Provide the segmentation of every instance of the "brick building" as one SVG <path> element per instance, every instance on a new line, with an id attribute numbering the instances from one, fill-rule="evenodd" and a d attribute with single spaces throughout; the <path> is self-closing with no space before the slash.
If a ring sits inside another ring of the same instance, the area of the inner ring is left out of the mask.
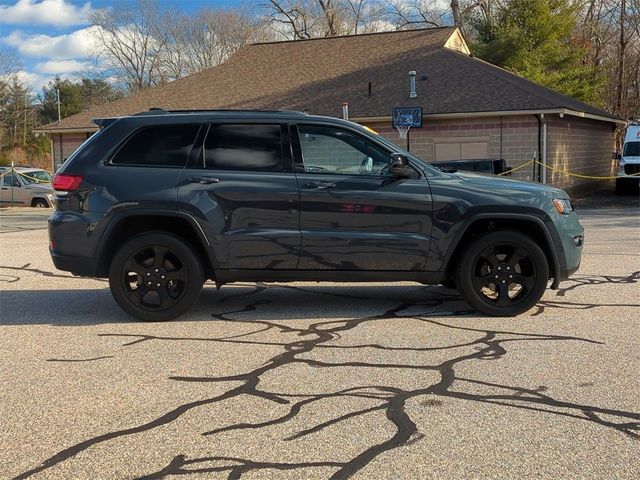
<path id="1" fill-rule="evenodd" d="M 557 170 L 566 170 L 585 175 L 607 176 L 614 173 L 613 149 L 615 129 L 625 121 L 601 110 L 541 86 L 473 57 L 457 27 L 436 28 L 285 42 L 260 43 L 244 47 L 223 64 L 199 73 L 69 117 L 39 129 L 51 137 L 53 161 L 58 164 L 97 129 L 91 119 L 126 115 L 158 107 L 170 110 L 225 109 L 293 109 L 321 115 L 342 116 L 342 102 L 348 102 L 350 119 L 369 126 L 399 144 L 405 145 L 391 125 L 391 108 L 399 106 L 421 106 L 424 114 L 423 128 L 410 131 L 410 148 L 413 153 L 428 161 L 474 158 L 504 158 L 510 167 L 517 167 L 535 158 Z M 563 188 L 591 187 L 587 181 L 532 165 L 514 172 L 514 178 L 547 182 Z M 417 71 L 417 97 L 409 97 L 409 71 Z"/>

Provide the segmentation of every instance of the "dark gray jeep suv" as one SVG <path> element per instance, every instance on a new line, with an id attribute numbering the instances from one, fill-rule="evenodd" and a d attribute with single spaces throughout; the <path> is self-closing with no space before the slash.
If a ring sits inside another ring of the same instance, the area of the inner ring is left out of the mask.
<path id="1" fill-rule="evenodd" d="M 443 172 L 432 167 L 368 129 L 344 120 L 283 111 L 205 111 L 171 112 L 155 109 L 128 117 L 95 120 L 102 128 L 68 159 L 54 178 L 56 210 L 49 219 L 50 252 L 57 268 L 83 276 L 108 277 L 113 297 L 126 312 L 141 320 L 168 320 L 183 314 L 196 300 L 206 279 L 213 279 L 218 286 L 235 281 L 412 281 L 456 287 L 473 307 L 488 315 L 513 316 L 530 309 L 542 296 L 551 278 L 553 289 L 579 267 L 583 232 L 566 193 L 546 186 L 481 175 Z"/>

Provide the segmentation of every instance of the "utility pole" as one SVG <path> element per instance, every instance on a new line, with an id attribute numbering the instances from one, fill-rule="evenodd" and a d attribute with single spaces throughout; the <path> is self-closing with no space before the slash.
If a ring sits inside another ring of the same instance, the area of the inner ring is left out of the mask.
<path id="1" fill-rule="evenodd" d="M 626 13 L 626 0 L 621 0 L 620 13 L 620 28 L 619 53 L 617 83 L 616 102 L 616 106 L 615 110 L 618 115 L 623 116 L 623 102 L 624 98 L 623 93 L 624 79 L 625 57 L 627 42 L 625 33 Z"/>
<path id="2" fill-rule="evenodd" d="M 59 124 L 61 121 L 61 110 L 60 93 L 58 88 L 56 88 L 56 92 L 57 102 L 56 100 L 57 106 L 57 110 L 58 118 L 57 123 Z"/>
<path id="3" fill-rule="evenodd" d="M 27 105 L 28 95 L 27 91 L 25 91 L 24 100 L 24 113 L 23 134 L 23 147 L 27 146 L 26 145 L 26 141 L 27 121 Z"/>

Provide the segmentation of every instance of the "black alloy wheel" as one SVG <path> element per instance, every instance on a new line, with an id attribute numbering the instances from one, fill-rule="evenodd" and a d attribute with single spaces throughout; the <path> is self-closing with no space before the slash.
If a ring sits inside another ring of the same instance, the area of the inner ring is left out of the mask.
<path id="1" fill-rule="evenodd" d="M 530 237 L 514 231 L 503 230 L 489 233 L 475 239 L 464 253 L 458 265 L 456 280 L 456 284 L 466 300 L 475 308 L 483 313 L 494 316 L 515 316 L 532 308 L 540 299 L 544 293 L 549 277 L 549 269 L 546 257 L 543 251 Z"/>
<path id="2" fill-rule="evenodd" d="M 138 235 L 128 242 L 118 251 L 112 262 L 109 274 L 110 289 L 115 299 L 123 310 L 134 317 L 146 321 L 162 321 L 176 318 L 188 310 L 198 298 L 204 281 L 203 269 L 198 258 L 189 245 L 180 238 L 170 234 L 157 232 Z"/>

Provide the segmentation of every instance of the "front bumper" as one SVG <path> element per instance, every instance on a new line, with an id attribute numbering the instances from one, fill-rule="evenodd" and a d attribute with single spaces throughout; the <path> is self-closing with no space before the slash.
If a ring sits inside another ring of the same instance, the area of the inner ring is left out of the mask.
<path id="1" fill-rule="evenodd" d="M 553 214 L 553 219 L 558 235 L 560 241 L 560 245 L 556 244 L 556 249 L 562 251 L 562 255 L 559 255 L 560 261 L 554 276 L 554 280 L 551 286 L 552 289 L 557 289 L 560 282 L 566 280 L 574 273 L 578 270 L 581 262 L 582 251 L 584 243 L 584 229 L 579 222 L 577 215 L 574 212 L 568 215 Z"/>

